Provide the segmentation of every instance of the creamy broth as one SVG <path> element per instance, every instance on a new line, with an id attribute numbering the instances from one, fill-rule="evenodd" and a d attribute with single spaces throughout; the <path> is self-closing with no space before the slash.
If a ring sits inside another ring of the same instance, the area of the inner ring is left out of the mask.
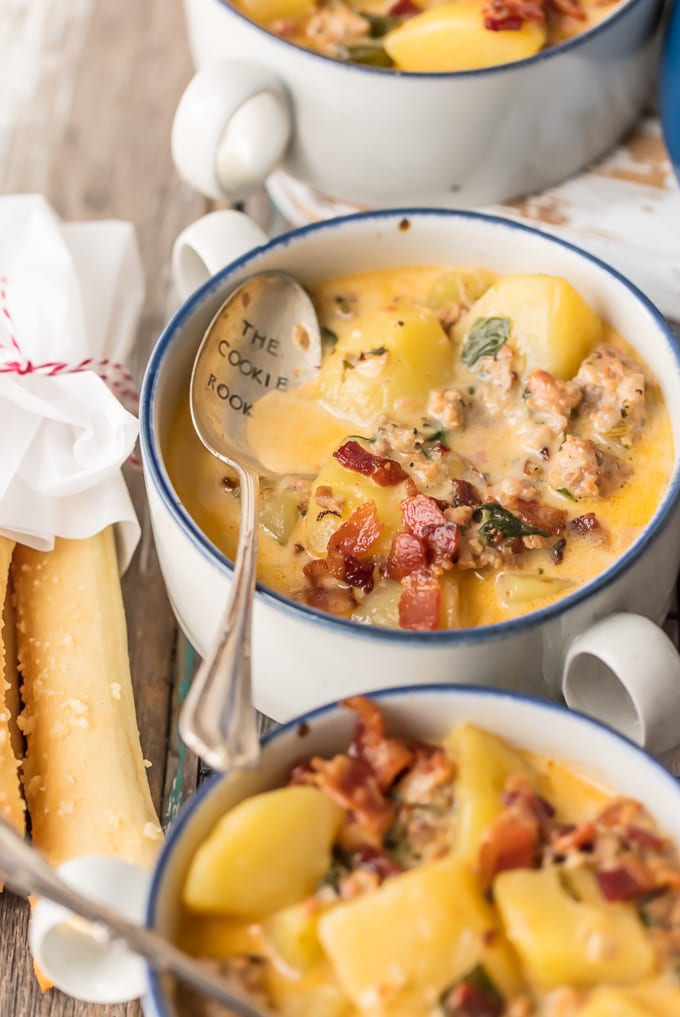
<path id="1" fill-rule="evenodd" d="M 542 50 L 588 30 L 608 16 L 621 0 L 448 0 L 296 0 L 238 0 L 235 4 L 244 14 L 281 38 L 339 60 L 415 72 L 462 71 L 507 63 L 527 58 Z"/>
<path id="2" fill-rule="evenodd" d="M 638 802 L 620 797 L 562 762 L 527 751 L 471 724 L 459 723 L 439 745 L 389 738 L 377 706 L 359 696 L 344 703 L 360 715 L 349 747 L 332 758 L 302 759 L 291 769 L 285 787 L 247 799 L 222 816 L 193 857 L 185 879 L 176 934 L 181 947 L 218 969 L 260 1003 L 287 1017 L 639 1017 L 670 1017 L 680 1011 L 678 916 L 680 905 L 680 863 L 676 849 Z M 185 993 L 179 1011 L 207 1017 L 211 1009 Z"/>
<path id="3" fill-rule="evenodd" d="M 505 621 L 549 604 L 600 573 L 638 537 L 658 506 L 673 466 L 671 423 L 655 380 L 625 340 L 601 322 L 564 281 L 535 276 L 498 278 L 482 270 L 424 268 L 373 272 L 328 281 L 312 292 L 327 342 L 320 378 L 291 392 L 271 392 L 255 408 L 249 435 L 263 462 L 284 478 L 262 483 L 259 580 L 294 599 L 366 623 L 418 628 L 463 628 Z M 207 536 L 230 558 L 235 553 L 240 505 L 233 476 L 201 446 L 191 427 L 187 395 L 177 409 L 165 452 L 167 467 L 179 498 Z M 396 533 L 405 530 L 403 503 L 415 496 L 442 510 L 443 535 L 455 537 L 456 549 L 446 560 L 432 562 L 431 546 L 425 571 L 434 572 L 439 587 L 437 624 L 403 624 L 404 578 L 386 576 Z M 382 534 L 370 549 L 371 581 L 351 584 L 343 574 L 322 574 L 329 543 L 361 504 L 376 499 Z M 377 459 L 397 463 L 406 480 L 384 487 L 333 458 L 349 438 Z M 497 351 L 471 362 L 469 343 L 480 321 L 500 333 L 481 338 Z M 502 506 L 510 529 L 521 519 L 522 537 L 491 531 L 485 505 Z"/>

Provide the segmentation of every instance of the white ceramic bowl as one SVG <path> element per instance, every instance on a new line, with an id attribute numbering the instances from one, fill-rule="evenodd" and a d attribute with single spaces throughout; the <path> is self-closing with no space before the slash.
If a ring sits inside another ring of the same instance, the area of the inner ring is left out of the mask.
<path id="1" fill-rule="evenodd" d="M 180 100 L 173 129 L 173 157 L 180 174 L 204 195 L 232 200 L 253 191 L 275 167 L 335 198 L 370 207 L 412 204 L 461 208 L 504 200 L 558 183 L 606 151 L 628 128 L 651 89 L 656 60 L 656 33 L 664 0 L 625 0 L 599 25 L 569 41 L 514 64 L 467 72 L 422 74 L 396 72 L 338 62 L 278 38 L 247 19 L 224 0 L 184 0 L 193 60 L 199 71 Z"/>
<path id="2" fill-rule="evenodd" d="M 487 690 L 448 686 L 389 690 L 377 694 L 390 733 L 426 740 L 439 740 L 459 721 L 466 720 L 497 733 L 516 744 L 564 762 L 602 782 L 623 795 L 641 800 L 664 832 L 680 841 L 680 784 L 667 770 L 631 743 L 591 719 L 542 702 Z M 321 754 L 327 756 L 346 749 L 356 718 L 349 711 L 332 705 L 291 723 L 265 740 L 259 770 L 230 778 L 212 778 L 188 801 L 170 830 L 155 870 L 147 912 L 147 924 L 170 937 L 176 934 L 181 889 L 193 854 L 225 811 L 243 798 L 281 784 L 292 764 L 305 754 Z M 163 980 L 150 972 L 149 990 L 143 1004 L 146 1017 L 176 1017 L 176 1012 L 163 989 Z M 304 737 L 300 733 L 300 721 L 305 720 Z"/>
<path id="3" fill-rule="evenodd" d="M 197 346 L 216 309 L 234 286 L 254 272 L 281 268 L 309 286 L 333 276 L 379 268 L 441 264 L 476 264 L 502 273 L 539 271 L 566 277 L 598 312 L 629 340 L 658 377 L 672 420 L 676 452 L 675 468 L 662 502 L 641 537 L 601 575 L 551 606 L 509 622 L 462 631 L 412 632 L 363 625 L 321 613 L 259 585 L 254 610 L 253 664 L 255 704 L 279 722 L 330 701 L 382 685 L 459 681 L 504 687 L 546 696 L 565 696 L 569 704 L 608 721 L 641 742 L 660 750 L 680 741 L 680 664 L 675 648 L 657 626 L 667 613 L 680 562 L 680 350 L 672 331 L 644 296 L 613 270 L 575 247 L 518 224 L 472 213 L 425 210 L 368 213 L 300 229 L 253 250 L 210 279 L 176 312 L 152 353 L 143 385 L 140 418 L 142 452 L 152 525 L 169 596 L 181 626 L 201 655 L 214 643 L 229 590 L 233 566 L 201 532 L 177 499 L 162 459 L 171 416 L 187 383 Z M 207 227 L 220 223 L 232 254 L 243 230 L 244 247 L 256 236 L 249 220 L 234 212 L 214 214 Z M 176 249 L 176 263 L 197 273 L 214 237 L 204 223 L 199 224 L 199 252 L 184 237 Z M 405 217 L 411 228 L 398 228 Z"/>

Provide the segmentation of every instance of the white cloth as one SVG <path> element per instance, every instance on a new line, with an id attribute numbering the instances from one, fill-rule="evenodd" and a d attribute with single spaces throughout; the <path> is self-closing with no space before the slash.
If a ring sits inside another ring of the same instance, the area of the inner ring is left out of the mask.
<path id="1" fill-rule="evenodd" d="M 44 198 L 36 195 L 0 196 L 0 533 L 37 549 L 51 549 L 55 536 L 83 538 L 116 523 L 121 569 L 126 568 L 141 532 L 120 468 L 131 453 L 137 438 L 137 421 L 114 394 L 132 388 L 123 364 L 133 342 L 144 296 L 143 273 L 132 225 L 120 221 L 63 225 Z M 113 392 L 100 375 L 109 377 Z"/>

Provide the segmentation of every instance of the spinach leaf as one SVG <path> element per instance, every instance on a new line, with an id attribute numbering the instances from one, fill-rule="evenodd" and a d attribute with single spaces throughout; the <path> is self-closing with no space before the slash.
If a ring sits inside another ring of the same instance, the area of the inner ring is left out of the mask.
<path id="1" fill-rule="evenodd" d="M 359 361 L 364 361 L 370 358 L 384 356 L 388 351 L 386 346 L 383 345 L 361 352 L 358 358 Z"/>
<path id="2" fill-rule="evenodd" d="M 509 338 L 511 321 L 508 317 L 489 317 L 477 319 L 469 333 L 462 350 L 461 359 L 468 367 L 474 366 L 481 357 L 488 356 L 494 356 L 502 347 Z"/>
<path id="3" fill-rule="evenodd" d="M 369 23 L 369 33 L 371 38 L 381 38 L 403 23 L 404 18 L 399 16 L 374 14 L 363 11 L 359 15 Z"/>
<path id="4" fill-rule="evenodd" d="M 495 502 L 489 502 L 475 511 L 473 517 L 476 521 L 483 520 L 479 530 L 480 535 L 489 543 L 495 543 L 499 536 L 503 539 L 533 535 L 538 535 L 546 537 L 550 536 L 549 531 L 543 530 L 525 523 L 511 512 Z"/>
<path id="5" fill-rule="evenodd" d="M 578 500 L 574 494 L 566 487 L 562 487 L 556 489 L 558 493 L 572 501 L 576 501 Z"/>
<path id="6" fill-rule="evenodd" d="M 448 986 L 442 993 L 439 999 L 440 1013 L 446 1017 L 466 1017 L 473 1014 L 479 1017 L 501 1017 L 505 1009 L 505 1000 L 490 977 L 482 964 L 478 964 L 465 975 Z"/>
<path id="7" fill-rule="evenodd" d="M 384 49 L 382 45 L 367 42 L 348 46 L 346 50 L 347 54 L 347 59 L 352 62 L 364 65 L 379 67 L 390 68 L 394 66 L 394 62 Z"/>
<path id="8" fill-rule="evenodd" d="M 423 439 L 425 443 L 445 442 L 448 434 L 448 429 L 442 429 L 429 434 Z"/>

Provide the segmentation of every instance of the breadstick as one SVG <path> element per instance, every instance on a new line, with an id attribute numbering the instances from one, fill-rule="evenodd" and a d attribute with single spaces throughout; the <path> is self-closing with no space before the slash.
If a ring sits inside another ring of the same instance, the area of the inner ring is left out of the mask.
<path id="1" fill-rule="evenodd" d="M 20 682 L 18 667 L 16 643 L 16 624 L 12 593 L 11 582 L 8 582 L 2 618 L 2 629 L 0 637 L 4 645 L 4 652 L 5 680 L 8 686 L 5 691 L 5 700 L 9 713 L 9 719 L 11 742 L 15 757 L 19 761 L 23 760 L 24 750 L 24 741 L 17 722 L 21 711 Z"/>
<path id="2" fill-rule="evenodd" d="M 40 552 L 18 545 L 12 564 L 17 616 L 17 642 L 25 708 L 19 722 L 28 742 L 23 783 L 32 825 L 32 840 L 54 866 L 85 854 L 114 855 L 151 868 L 163 836 L 152 803 L 137 729 L 127 647 L 127 634 L 112 529 L 83 540 L 58 539 L 52 552 Z"/>
<path id="3" fill-rule="evenodd" d="M 16 716 L 11 707 L 10 685 L 5 676 L 11 669 L 10 663 L 11 659 L 5 652 L 4 628 L 0 611 L 0 815 L 23 833 L 25 828 L 25 814 L 24 803 L 21 795 L 18 768 L 18 759 L 12 744 L 12 730 Z M 14 543 L 6 538 L 0 536 L 0 609 L 6 601 L 9 570 Z"/>

